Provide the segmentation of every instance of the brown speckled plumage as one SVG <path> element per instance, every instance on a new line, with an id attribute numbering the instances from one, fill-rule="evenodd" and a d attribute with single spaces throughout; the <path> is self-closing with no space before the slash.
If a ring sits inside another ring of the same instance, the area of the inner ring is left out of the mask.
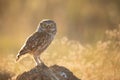
<path id="1" fill-rule="evenodd" d="M 37 64 L 37 65 L 41 63 L 39 56 L 49 45 L 52 41 L 55 35 L 57 30 L 56 29 L 56 25 L 54 21 L 50 20 L 46 19 L 48 20 L 43 20 L 41 21 L 39 26 L 35 32 L 30 36 L 24 44 L 22 48 L 20 50 L 17 56 L 17 59 L 15 60 L 17 60 L 23 55 L 27 53 L 29 53 L 33 55 L 35 60 Z"/>

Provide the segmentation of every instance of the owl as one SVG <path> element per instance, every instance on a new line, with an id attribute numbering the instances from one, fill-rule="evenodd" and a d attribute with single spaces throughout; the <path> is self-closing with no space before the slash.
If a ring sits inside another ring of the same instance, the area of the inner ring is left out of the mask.
<path id="1" fill-rule="evenodd" d="M 17 55 L 16 61 L 20 59 L 19 58 L 23 55 L 27 54 L 28 53 L 32 55 L 33 55 L 35 61 L 37 65 L 40 65 L 42 62 L 41 58 L 40 60 L 40 55 L 50 44 L 52 42 L 57 31 L 56 24 L 53 20 L 47 19 L 45 19 L 41 21 L 38 26 L 36 30 L 33 34 L 29 36 L 24 44 L 20 50 Z"/>

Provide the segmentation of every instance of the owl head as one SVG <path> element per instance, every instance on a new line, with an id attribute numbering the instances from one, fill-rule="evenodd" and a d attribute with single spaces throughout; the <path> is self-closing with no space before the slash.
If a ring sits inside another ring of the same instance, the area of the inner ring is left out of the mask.
<path id="1" fill-rule="evenodd" d="M 53 33 L 54 35 L 57 31 L 56 26 L 56 24 L 53 20 L 47 19 L 45 19 L 41 21 L 38 28 L 38 33 L 40 31 L 44 31 L 51 34 Z"/>

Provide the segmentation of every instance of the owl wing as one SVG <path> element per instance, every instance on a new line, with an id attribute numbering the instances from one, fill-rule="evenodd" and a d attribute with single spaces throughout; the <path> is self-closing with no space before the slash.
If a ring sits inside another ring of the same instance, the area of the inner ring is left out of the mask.
<path id="1" fill-rule="evenodd" d="M 40 46 L 41 46 L 45 39 L 45 35 L 46 36 L 44 32 L 36 32 L 32 34 L 27 40 L 23 46 L 18 54 L 18 56 L 20 56 L 33 51 L 37 49 L 39 45 Z"/>

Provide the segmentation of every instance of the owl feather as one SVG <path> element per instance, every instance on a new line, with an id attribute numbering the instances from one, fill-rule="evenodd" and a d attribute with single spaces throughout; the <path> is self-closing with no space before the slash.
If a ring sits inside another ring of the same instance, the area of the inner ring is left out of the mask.
<path id="1" fill-rule="evenodd" d="M 47 40 L 47 36 L 50 36 L 44 33 L 46 32 L 36 32 L 32 34 L 27 40 L 23 46 L 20 50 L 17 56 L 16 61 L 20 59 L 19 58 L 23 55 L 27 53 L 30 53 L 36 50 L 36 48 L 37 50 L 40 45 L 41 47 L 43 43 L 44 45 L 44 40 Z"/>

